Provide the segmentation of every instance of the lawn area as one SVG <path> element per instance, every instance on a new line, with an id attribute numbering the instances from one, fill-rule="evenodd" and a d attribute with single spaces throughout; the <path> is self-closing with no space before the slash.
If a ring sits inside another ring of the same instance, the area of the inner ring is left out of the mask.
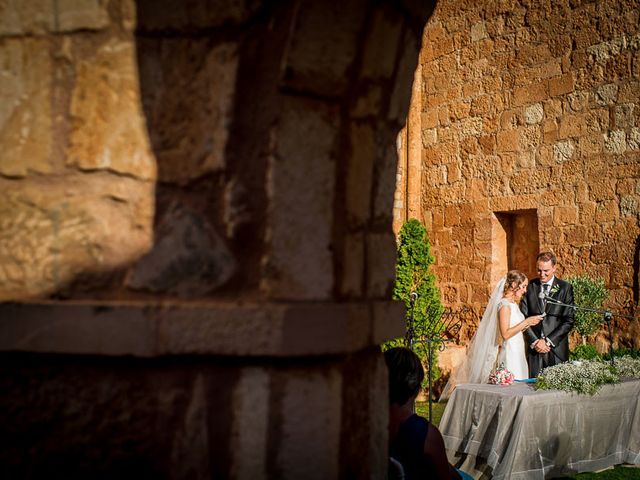
<path id="1" fill-rule="evenodd" d="M 578 480 L 640 480 L 640 468 L 617 466 L 614 468 L 598 473 L 584 473 L 571 477 L 563 477 L 566 478 L 572 478 Z M 439 403 L 434 401 L 432 405 L 433 419 L 433 423 L 438 426 L 447 402 Z M 423 401 L 421 402 L 416 402 L 416 413 L 428 419 L 428 402 Z"/>

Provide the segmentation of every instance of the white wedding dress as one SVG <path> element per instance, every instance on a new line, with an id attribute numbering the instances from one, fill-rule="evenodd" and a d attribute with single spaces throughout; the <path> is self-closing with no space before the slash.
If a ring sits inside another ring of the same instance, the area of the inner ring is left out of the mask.
<path id="1" fill-rule="evenodd" d="M 528 366 L 526 358 L 524 340 L 521 332 L 503 342 L 499 329 L 498 314 L 499 307 L 506 302 L 511 310 L 510 321 L 510 326 L 517 324 L 524 318 L 517 305 L 503 297 L 503 292 L 506 278 L 502 278 L 494 289 L 479 325 L 478 329 L 470 343 L 467 353 L 462 362 L 453 372 L 443 390 L 440 400 L 449 398 L 456 385 L 462 383 L 487 383 L 490 373 L 502 362 L 513 374 L 516 379 L 528 379 Z"/>
<path id="2" fill-rule="evenodd" d="M 515 379 L 524 379 L 528 378 L 528 366 L 526 358 L 524 338 L 522 332 L 518 332 L 517 334 L 508 339 L 503 341 L 498 358 L 498 364 L 503 363 L 505 367 L 514 375 Z M 505 306 L 510 309 L 510 318 L 509 327 L 513 327 L 524 320 L 524 316 L 520 310 L 517 304 L 505 298 L 500 301 L 498 308 L 498 313 L 501 307 Z"/>

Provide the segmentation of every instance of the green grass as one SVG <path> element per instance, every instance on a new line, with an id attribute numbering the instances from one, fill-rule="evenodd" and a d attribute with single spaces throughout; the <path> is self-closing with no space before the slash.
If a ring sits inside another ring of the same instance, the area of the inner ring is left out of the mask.
<path id="1" fill-rule="evenodd" d="M 640 480 L 640 468 L 628 467 L 619 465 L 614 468 L 598 473 L 584 473 L 578 474 L 572 477 L 562 477 L 567 479 L 584 480 Z M 438 426 L 446 405 L 446 403 L 432 402 L 433 419 L 432 424 Z M 428 401 L 416 402 L 416 413 L 428 419 Z"/>
<path id="2" fill-rule="evenodd" d="M 446 405 L 446 402 L 441 403 L 433 401 L 432 406 L 433 417 L 432 422 L 434 425 L 438 426 Z M 416 413 L 421 416 L 428 419 L 429 417 L 429 412 L 428 401 L 417 401 L 415 405 L 416 407 Z"/>

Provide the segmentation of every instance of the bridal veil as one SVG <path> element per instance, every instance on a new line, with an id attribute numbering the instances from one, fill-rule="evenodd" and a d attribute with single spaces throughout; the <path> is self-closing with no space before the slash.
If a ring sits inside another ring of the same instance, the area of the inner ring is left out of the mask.
<path id="1" fill-rule="evenodd" d="M 441 395 L 440 400 L 449 398 L 456 385 L 462 383 L 486 383 L 491 372 L 494 369 L 501 341 L 498 328 L 497 314 L 499 305 L 504 295 L 505 277 L 500 280 L 493 291 L 476 332 L 468 348 L 466 356 L 461 364 L 451 375 Z"/>

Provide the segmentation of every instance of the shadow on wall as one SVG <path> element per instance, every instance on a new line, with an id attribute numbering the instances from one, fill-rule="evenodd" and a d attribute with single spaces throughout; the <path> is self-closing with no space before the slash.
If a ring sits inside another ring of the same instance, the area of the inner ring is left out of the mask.
<path id="1" fill-rule="evenodd" d="M 281 5 L 273 7 L 259 2 L 247 2 L 232 8 L 211 8 L 206 1 L 176 4 L 168 1 L 138 1 L 138 26 L 136 36 L 142 103 L 152 146 L 158 163 L 158 182 L 156 188 L 155 244 L 152 250 L 134 267 L 127 280 L 127 286 L 135 290 L 180 297 L 202 297 L 215 290 L 217 294 L 257 289 L 264 232 L 266 159 L 270 127 L 275 122 L 278 66 L 286 37 L 289 12 Z"/>

